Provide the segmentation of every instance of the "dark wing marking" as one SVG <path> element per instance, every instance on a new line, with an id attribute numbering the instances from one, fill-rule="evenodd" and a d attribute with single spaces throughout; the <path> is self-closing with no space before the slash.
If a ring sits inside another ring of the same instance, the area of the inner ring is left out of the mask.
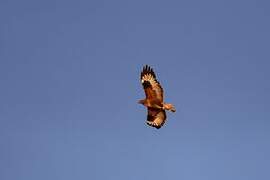
<path id="1" fill-rule="evenodd" d="M 148 99 L 157 100 L 155 101 L 163 102 L 163 90 L 159 82 L 157 81 L 156 76 L 153 70 L 150 66 L 146 65 L 147 66 L 144 66 L 143 70 L 141 73 L 141 82 L 145 91 L 146 97 Z"/>
<path id="2" fill-rule="evenodd" d="M 148 125 L 154 127 L 158 129 L 162 127 L 164 125 L 166 118 L 166 112 L 164 110 L 160 109 L 152 108 L 148 107 L 147 109 L 148 109 L 147 121 L 146 121 Z"/>

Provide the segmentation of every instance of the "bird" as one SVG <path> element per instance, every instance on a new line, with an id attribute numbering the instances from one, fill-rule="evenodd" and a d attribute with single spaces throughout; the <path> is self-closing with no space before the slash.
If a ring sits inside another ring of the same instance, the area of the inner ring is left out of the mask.
<path id="1" fill-rule="evenodd" d="M 166 120 L 166 111 L 176 112 L 176 110 L 173 104 L 167 103 L 164 102 L 164 92 L 162 87 L 158 80 L 156 79 L 156 75 L 152 68 L 148 65 L 144 65 L 143 70 L 141 72 L 140 78 L 145 94 L 145 99 L 139 100 L 138 103 L 141 104 L 147 108 L 147 117 L 146 124 L 155 128 L 160 129 L 164 124 Z"/>

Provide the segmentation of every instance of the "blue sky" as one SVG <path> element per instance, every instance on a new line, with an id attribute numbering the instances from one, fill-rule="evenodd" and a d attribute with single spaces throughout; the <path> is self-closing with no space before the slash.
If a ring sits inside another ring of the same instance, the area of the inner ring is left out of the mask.
<path id="1" fill-rule="evenodd" d="M 270 153 L 270 121 L 270 74 L 269 69 L 270 15 L 269 2 L 252 0 L 200 1 L 155 1 L 151 0 L 123 1 L 87 1 L 83 0 L 11 1 L 3 0 L 0 4 L 0 142 L 0 180 L 51 180 L 98 179 L 135 180 L 140 179 L 229 180 L 269 179 Z M 152 66 L 165 90 L 166 101 L 175 104 L 178 111 L 174 114 L 168 113 L 168 120 L 164 127 L 158 130 L 145 125 L 146 110 L 136 102 L 145 96 L 139 81 L 140 70 L 145 63 Z"/>

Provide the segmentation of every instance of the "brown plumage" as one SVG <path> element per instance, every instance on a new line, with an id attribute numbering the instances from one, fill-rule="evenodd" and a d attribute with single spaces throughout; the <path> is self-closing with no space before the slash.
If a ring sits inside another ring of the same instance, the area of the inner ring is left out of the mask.
<path id="1" fill-rule="evenodd" d="M 176 111 L 173 105 L 171 104 L 164 103 L 163 90 L 163 89 L 159 82 L 157 81 L 156 76 L 153 70 L 150 66 L 147 65 L 143 67 L 143 68 L 140 79 L 144 89 L 146 97 L 145 99 L 139 101 L 139 103 L 147 107 L 148 112 L 147 119 L 146 123 L 150 126 L 154 127 L 158 129 L 162 127 L 164 125 L 166 118 L 166 114 L 165 110 L 169 110 L 173 112 L 175 112 Z"/>

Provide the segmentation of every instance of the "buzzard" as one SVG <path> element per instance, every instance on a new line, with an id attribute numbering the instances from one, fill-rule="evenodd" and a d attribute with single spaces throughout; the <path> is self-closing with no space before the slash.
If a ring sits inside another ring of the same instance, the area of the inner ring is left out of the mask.
<path id="1" fill-rule="evenodd" d="M 158 129 L 160 128 L 164 125 L 166 118 L 166 114 L 165 110 L 169 110 L 170 111 L 175 112 L 176 110 L 172 104 L 169 104 L 164 102 L 163 93 L 163 89 L 158 81 L 157 82 L 156 76 L 153 70 L 150 66 L 146 65 L 145 65 L 142 70 L 140 79 L 145 92 L 146 98 L 142 100 L 139 100 L 138 103 L 143 105 L 148 108 L 147 109 L 148 113 L 147 115 L 147 119 L 146 123 L 150 126 L 154 127 Z"/>

